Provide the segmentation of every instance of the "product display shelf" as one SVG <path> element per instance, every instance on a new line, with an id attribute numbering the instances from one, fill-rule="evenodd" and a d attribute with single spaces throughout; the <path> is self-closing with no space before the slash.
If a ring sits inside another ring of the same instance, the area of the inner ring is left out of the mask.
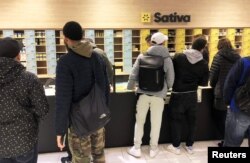
<path id="1" fill-rule="evenodd" d="M 218 51 L 217 47 L 219 39 L 226 37 L 230 40 L 233 46 L 241 56 L 246 56 L 250 54 L 250 28 L 232 28 L 234 27 L 226 28 L 172 28 L 151 29 L 83 29 L 84 38 L 92 38 L 98 48 L 102 49 L 106 52 L 107 56 L 112 63 L 112 64 L 116 66 L 116 76 L 128 76 L 136 59 L 140 53 L 145 53 L 149 49 L 145 39 L 148 35 L 159 31 L 168 36 L 168 40 L 165 45 L 168 49 L 172 57 L 176 53 L 184 52 L 183 50 L 191 48 L 192 42 L 195 35 L 200 34 L 206 35 L 208 39 L 208 46 L 210 54 L 210 66 L 214 56 Z M 56 62 L 59 58 L 67 53 L 67 50 L 64 43 L 64 37 L 61 29 L 5 29 L 0 31 L 0 38 L 11 37 L 23 43 L 24 47 L 21 52 L 21 62 L 28 70 L 40 76 L 55 75 Z"/>
<path id="2" fill-rule="evenodd" d="M 140 36 L 141 38 L 140 34 L 140 30 L 132 30 L 132 65 L 133 65 L 136 59 L 140 53 L 141 51 L 141 49 Z"/>
<path id="3" fill-rule="evenodd" d="M 238 53 L 241 53 L 243 41 L 242 37 L 243 31 L 243 29 L 241 28 L 237 28 L 239 29 L 233 29 L 235 30 L 234 35 L 235 40 L 234 44 L 234 48 L 236 49 Z"/>
<path id="4" fill-rule="evenodd" d="M 59 60 L 59 58 L 67 53 L 67 52 L 64 42 L 64 38 L 62 30 L 55 30 L 55 36 L 56 52 L 56 60 Z"/>
<path id="5" fill-rule="evenodd" d="M 3 31 L 0 30 L 0 39 L 3 38 Z"/>
<path id="6" fill-rule="evenodd" d="M 119 65 L 116 70 L 115 69 L 117 75 L 123 72 L 123 34 L 122 30 L 114 30 L 113 36 L 114 42 L 113 40 L 114 44 L 114 64 L 116 67 L 117 63 L 122 63 L 122 65 Z"/>
<path id="7" fill-rule="evenodd" d="M 95 30 L 95 39 L 93 40 L 97 47 L 103 50 L 104 50 L 104 30 Z"/>
<path id="8" fill-rule="evenodd" d="M 45 30 L 35 30 L 35 34 L 36 52 L 37 71 L 37 74 L 40 75 L 44 75 L 48 73 L 47 69 L 47 65 L 46 48 L 46 41 Z"/>
<path id="9" fill-rule="evenodd" d="M 26 56 L 25 43 L 26 45 L 25 40 L 25 34 L 24 30 L 13 30 L 13 38 L 17 40 L 22 44 L 23 44 L 23 46 L 21 50 L 21 63 L 26 67 L 27 65 Z"/>

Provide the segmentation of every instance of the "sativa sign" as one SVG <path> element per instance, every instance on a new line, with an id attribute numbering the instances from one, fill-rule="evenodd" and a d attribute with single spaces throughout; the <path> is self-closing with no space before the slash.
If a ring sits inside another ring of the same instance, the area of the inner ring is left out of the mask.
<path id="1" fill-rule="evenodd" d="M 166 23 L 164 22 L 171 22 L 169 23 L 176 22 L 190 22 L 191 20 L 191 15 L 179 15 L 175 12 L 168 15 L 163 15 L 159 12 L 156 12 L 154 15 L 154 21 L 158 23 L 162 22 Z"/>

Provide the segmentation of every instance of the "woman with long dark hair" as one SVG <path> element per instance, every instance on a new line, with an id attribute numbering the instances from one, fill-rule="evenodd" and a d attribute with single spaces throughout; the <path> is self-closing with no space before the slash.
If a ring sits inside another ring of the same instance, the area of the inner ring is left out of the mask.
<path id="1" fill-rule="evenodd" d="M 220 135 L 221 140 L 223 140 L 217 145 L 222 147 L 223 143 L 225 128 L 225 121 L 227 112 L 227 108 L 223 100 L 223 89 L 225 80 L 228 73 L 231 68 L 236 61 L 241 58 L 239 54 L 234 50 L 232 45 L 229 39 L 225 38 L 223 38 L 219 40 L 217 47 L 218 51 L 213 60 L 212 63 L 210 71 L 210 84 L 212 88 L 213 86 L 214 92 L 214 103 L 213 116 Z"/>

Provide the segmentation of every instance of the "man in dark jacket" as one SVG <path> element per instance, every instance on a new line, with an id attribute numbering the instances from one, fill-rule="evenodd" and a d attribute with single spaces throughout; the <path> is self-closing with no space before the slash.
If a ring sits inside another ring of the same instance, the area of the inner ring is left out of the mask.
<path id="1" fill-rule="evenodd" d="M 105 141 L 104 143 L 105 135 L 105 131 L 103 127 L 102 127 L 96 131 L 92 131 L 92 133 L 88 135 L 84 136 L 79 136 L 72 128 L 70 123 L 71 121 L 69 117 L 72 111 L 72 105 L 80 101 L 84 97 L 88 95 L 95 82 L 97 83 L 101 90 L 105 93 L 106 103 L 108 102 L 109 86 L 107 77 L 105 64 L 99 55 L 93 52 L 93 48 L 89 42 L 85 41 L 81 41 L 83 34 L 82 28 L 79 23 L 73 21 L 69 21 L 64 25 L 63 30 L 65 44 L 68 49 L 68 54 L 60 58 L 57 65 L 56 74 L 56 125 L 57 143 L 58 147 L 62 150 L 65 146 L 63 138 L 67 131 L 69 132 L 69 145 L 73 158 L 74 163 L 90 162 L 90 157 L 92 153 L 94 163 L 95 162 L 105 162 L 104 151 Z M 95 63 L 95 66 L 91 63 Z"/>
<path id="2" fill-rule="evenodd" d="M 196 115 L 197 107 L 196 109 L 197 101 L 197 90 L 198 86 L 206 86 L 208 81 L 208 63 L 204 60 L 201 52 L 205 47 L 207 43 L 206 39 L 203 37 L 198 37 L 193 41 L 192 48 L 183 52 L 182 54 L 176 54 L 173 60 L 174 67 L 175 73 L 175 78 L 172 92 L 169 104 L 170 113 L 171 121 L 171 127 L 172 145 L 168 145 L 168 150 L 176 154 L 180 154 L 181 133 L 182 127 L 183 122 L 186 117 L 187 123 L 188 134 L 186 140 L 186 144 L 185 148 L 189 154 L 192 154 L 193 152 L 192 146 L 194 142 L 194 135 L 196 123 Z"/>
<path id="3" fill-rule="evenodd" d="M 225 123 L 227 111 L 227 108 L 224 101 L 223 100 L 223 89 L 225 80 L 228 73 L 231 68 L 235 62 L 239 59 L 240 59 L 240 55 L 234 50 L 229 39 L 225 38 L 223 38 L 219 40 L 217 48 L 219 50 L 217 54 L 215 56 L 212 63 L 210 71 L 210 84 L 213 89 L 214 87 L 214 103 L 213 116 L 220 135 L 220 137 L 222 140 L 218 145 L 220 148 L 223 144 L 223 142 L 225 130 Z"/>
<path id="4" fill-rule="evenodd" d="M 244 139 L 245 133 L 249 131 L 248 130 L 250 127 L 250 116 L 239 110 L 238 106 L 236 105 L 235 98 L 235 92 L 238 87 L 245 84 L 250 75 L 250 57 L 246 57 L 237 61 L 229 72 L 226 79 L 223 92 L 225 104 L 229 107 L 227 113 L 225 131 L 225 135 L 224 146 L 229 147 L 239 147 Z"/>
<path id="5" fill-rule="evenodd" d="M 38 127 L 41 120 L 49 112 L 49 106 L 44 91 L 43 86 L 35 75 L 29 72 L 25 71 L 25 67 L 20 62 L 20 47 L 18 42 L 10 38 L 5 38 L 0 41 L 0 110 L 0 163 L 36 163 L 38 154 L 37 150 L 38 136 Z"/>

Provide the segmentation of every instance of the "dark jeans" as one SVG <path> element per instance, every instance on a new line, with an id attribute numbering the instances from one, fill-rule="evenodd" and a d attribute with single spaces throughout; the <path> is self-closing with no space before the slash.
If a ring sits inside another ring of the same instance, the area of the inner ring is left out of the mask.
<path id="1" fill-rule="evenodd" d="M 187 127 L 188 133 L 187 131 L 186 144 L 188 146 L 192 146 L 194 142 L 194 136 L 196 125 L 196 116 L 197 108 L 196 110 L 197 102 L 197 95 L 196 91 L 191 93 L 177 93 L 179 94 L 173 93 L 171 96 L 169 104 L 171 121 L 171 131 L 172 143 L 174 147 L 179 147 L 181 142 L 182 130 L 182 126 L 186 120 Z"/>
<path id="2" fill-rule="evenodd" d="M 37 143 L 32 150 L 22 155 L 16 157 L 8 158 L 0 158 L 0 163 L 37 163 L 38 152 L 37 147 Z"/>
<path id="3" fill-rule="evenodd" d="M 231 109 L 228 109 L 227 113 L 225 131 L 225 135 L 224 146 L 229 147 L 240 147 L 241 143 L 242 145 L 243 140 L 245 137 L 246 132 L 250 132 L 248 130 L 250 127 L 250 116 L 247 115 L 241 112 L 240 111 L 236 112 L 231 111 Z"/>

